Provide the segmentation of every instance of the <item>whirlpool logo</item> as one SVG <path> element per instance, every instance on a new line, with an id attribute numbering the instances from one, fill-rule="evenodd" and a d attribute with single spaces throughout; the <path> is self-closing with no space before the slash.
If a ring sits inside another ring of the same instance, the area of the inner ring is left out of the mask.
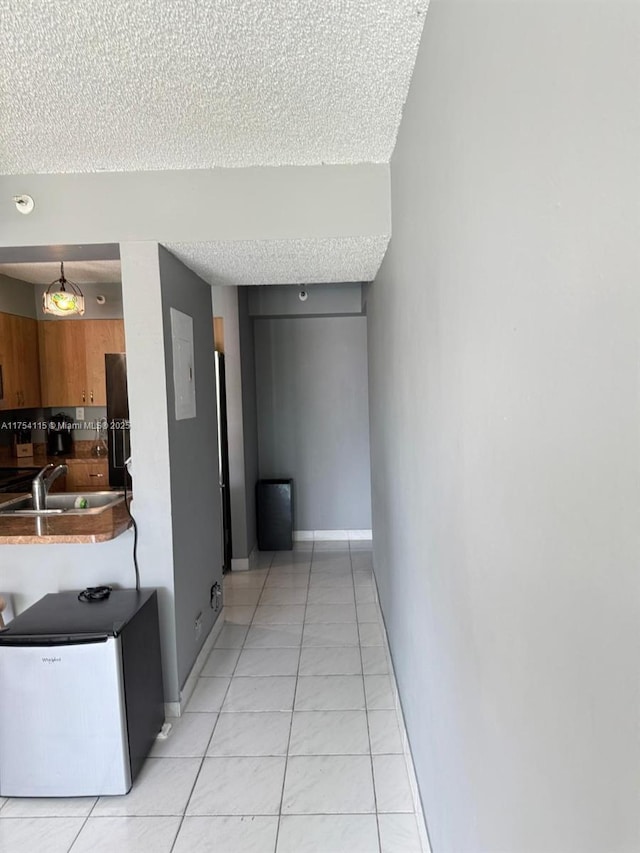
<path id="1" fill-rule="evenodd" d="M 42 657 L 42 662 L 45 664 L 54 664 L 62 661 L 60 657 Z"/>

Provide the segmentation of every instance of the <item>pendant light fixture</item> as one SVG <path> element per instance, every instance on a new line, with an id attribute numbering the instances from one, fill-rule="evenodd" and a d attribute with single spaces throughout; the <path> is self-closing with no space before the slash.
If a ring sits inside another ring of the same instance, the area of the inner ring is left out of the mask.
<path id="1" fill-rule="evenodd" d="M 84 297 L 79 287 L 64 277 L 64 265 L 61 261 L 61 273 L 59 278 L 51 283 L 43 295 L 43 312 L 59 316 L 83 315 L 85 311 Z"/>

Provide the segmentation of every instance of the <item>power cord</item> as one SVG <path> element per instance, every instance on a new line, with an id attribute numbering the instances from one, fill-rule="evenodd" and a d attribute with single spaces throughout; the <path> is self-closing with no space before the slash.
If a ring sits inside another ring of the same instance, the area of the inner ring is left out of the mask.
<path id="1" fill-rule="evenodd" d="M 129 474 L 129 466 L 131 462 L 131 457 L 125 460 L 124 493 L 124 502 L 127 513 L 132 523 L 134 533 L 133 558 L 136 580 L 136 591 L 140 592 L 140 576 L 137 558 L 138 534 L 138 529 L 136 521 L 131 512 L 128 492 L 127 487 L 127 481 Z"/>
<path id="2" fill-rule="evenodd" d="M 102 601 L 108 598 L 112 590 L 111 586 L 100 586 L 96 587 L 88 587 L 78 594 L 78 600 L 82 602 L 90 603 Z"/>

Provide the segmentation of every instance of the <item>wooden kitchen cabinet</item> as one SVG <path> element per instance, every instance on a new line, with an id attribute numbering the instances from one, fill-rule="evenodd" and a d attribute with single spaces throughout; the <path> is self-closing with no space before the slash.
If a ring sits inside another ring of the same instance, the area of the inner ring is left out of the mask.
<path id="1" fill-rule="evenodd" d="M 109 352 L 124 352 L 124 320 L 60 320 L 41 322 L 39 331 L 40 343 L 40 368 L 42 384 L 42 405 L 47 407 L 66 406 L 106 406 L 105 368 L 104 355 Z"/>
<path id="2" fill-rule="evenodd" d="M 41 405 L 41 396 L 39 362 L 39 350 L 37 324 L 35 319 L 0 312 L 0 364 L 2 368 L 2 394 L 0 398 L 0 410 L 15 409 L 36 408 Z"/>
<path id="3" fill-rule="evenodd" d="M 67 459 L 68 472 L 66 476 L 66 492 L 100 491 L 109 488 L 108 459 L 82 460 Z"/>

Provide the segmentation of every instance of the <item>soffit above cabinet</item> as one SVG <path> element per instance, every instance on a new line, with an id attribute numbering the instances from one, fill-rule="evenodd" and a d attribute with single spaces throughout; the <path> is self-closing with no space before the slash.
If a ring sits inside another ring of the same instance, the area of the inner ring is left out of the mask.
<path id="1" fill-rule="evenodd" d="M 101 4 L 55 0 L 51 2 L 6 2 L 0 20 L 0 75 L 3 81 L 0 174 L 12 174 L 191 169 L 252 166 L 388 162 L 393 149 L 429 0 L 212 0 L 145 0 L 135 3 L 107 0 Z"/>

